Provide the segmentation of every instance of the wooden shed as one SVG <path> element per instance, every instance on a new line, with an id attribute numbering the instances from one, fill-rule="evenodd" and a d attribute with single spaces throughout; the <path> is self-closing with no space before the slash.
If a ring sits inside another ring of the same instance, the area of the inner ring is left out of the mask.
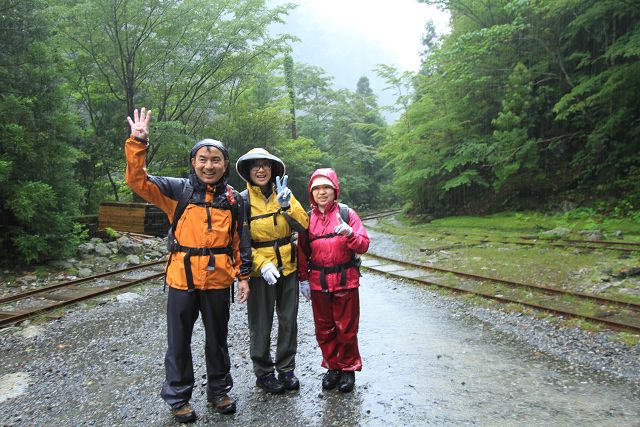
<path id="1" fill-rule="evenodd" d="M 103 231 L 107 228 L 111 228 L 117 231 L 129 232 L 164 237 L 166 235 L 170 225 L 167 215 L 153 204 L 145 203 L 117 202 L 101 202 L 98 220 L 98 228 Z"/>

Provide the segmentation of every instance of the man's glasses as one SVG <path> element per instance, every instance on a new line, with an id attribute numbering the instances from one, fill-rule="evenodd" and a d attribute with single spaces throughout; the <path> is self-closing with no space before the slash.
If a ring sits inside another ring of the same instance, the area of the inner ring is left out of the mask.
<path id="1" fill-rule="evenodd" d="M 265 170 L 269 170 L 271 169 L 271 165 L 267 163 L 265 164 L 254 164 L 251 166 L 251 170 L 253 171 L 257 171 L 261 168 L 263 168 Z"/>

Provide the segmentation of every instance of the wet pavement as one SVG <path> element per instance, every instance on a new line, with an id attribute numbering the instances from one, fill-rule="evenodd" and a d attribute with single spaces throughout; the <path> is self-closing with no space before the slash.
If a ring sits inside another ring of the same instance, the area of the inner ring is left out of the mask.
<path id="1" fill-rule="evenodd" d="M 193 352 L 198 382 L 192 402 L 199 416 L 193 425 L 258 426 L 640 426 L 638 383 L 589 369 L 577 369 L 565 360 L 526 344 L 474 316 L 464 304 L 421 286 L 364 272 L 361 282 L 361 317 L 359 339 L 364 369 L 356 375 L 356 389 L 350 394 L 321 390 L 321 355 L 314 336 L 310 302 L 301 299 L 299 319 L 299 343 L 296 372 L 301 382 L 301 390 L 274 397 L 256 388 L 248 352 L 245 305 L 232 304 L 229 341 L 234 383 L 232 394 L 238 401 L 238 413 L 230 416 L 217 415 L 205 406 L 203 344 L 204 332 L 200 321 L 195 327 Z M 42 324 L 36 334 L 16 335 L 28 329 L 17 328 L 0 332 L 0 426 L 177 426 L 159 395 L 164 373 L 166 295 L 158 285 L 150 285 L 130 302 L 111 301 L 95 307 L 75 311 L 57 321 Z M 378 233 L 372 233 L 372 251 L 403 250 Z"/>

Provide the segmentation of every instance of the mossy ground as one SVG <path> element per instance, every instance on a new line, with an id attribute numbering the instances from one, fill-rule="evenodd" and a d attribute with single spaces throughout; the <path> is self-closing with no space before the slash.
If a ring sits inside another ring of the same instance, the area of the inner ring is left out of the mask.
<path id="1" fill-rule="evenodd" d="M 486 217 L 455 217 L 439 219 L 426 224 L 400 215 L 380 219 L 370 228 L 395 235 L 397 240 L 408 248 L 406 260 L 431 265 L 436 267 L 542 286 L 601 296 L 640 304 L 640 275 L 626 274 L 640 267 L 640 253 L 632 251 L 637 247 L 631 245 L 613 246 L 631 251 L 623 251 L 595 244 L 576 234 L 580 231 L 597 229 L 592 225 L 596 222 L 593 218 L 581 218 L 569 223 L 566 216 L 545 216 L 538 214 L 521 214 L 504 213 Z M 608 220 L 599 224 L 605 240 L 626 243 L 637 243 L 640 239 L 640 224 L 627 220 Z M 480 291 L 486 294 L 515 299 L 541 305 L 547 303 L 552 298 L 540 292 L 515 288 L 493 283 L 482 284 Z M 559 308 L 570 309 L 585 315 L 594 315 L 613 308 L 589 302 L 576 303 L 568 297 L 553 303 Z M 541 238 L 540 231 L 565 226 L 573 231 L 564 239 Z M 595 327 L 581 323 L 575 325 L 582 328 Z M 569 240 L 583 240 L 577 244 Z M 620 229 L 621 235 L 612 235 Z"/>

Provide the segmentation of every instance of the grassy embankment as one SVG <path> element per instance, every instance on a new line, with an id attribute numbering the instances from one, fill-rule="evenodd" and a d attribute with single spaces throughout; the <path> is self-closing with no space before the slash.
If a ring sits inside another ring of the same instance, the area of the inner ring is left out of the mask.
<path id="1" fill-rule="evenodd" d="M 546 216 L 536 213 L 503 213 L 482 217 L 452 217 L 435 220 L 426 223 L 399 215 L 394 218 L 382 218 L 370 228 L 393 234 L 404 247 L 411 248 L 406 254 L 407 260 L 429 264 L 442 268 L 463 271 L 480 275 L 604 296 L 611 298 L 640 303 L 640 275 L 633 274 L 635 269 L 640 267 L 640 246 L 624 245 L 615 247 L 633 250 L 625 252 L 590 243 L 587 236 L 577 234 L 584 231 L 600 230 L 604 241 L 632 244 L 640 243 L 640 222 L 632 219 L 610 219 L 594 215 L 585 215 L 577 212 L 562 215 Z M 562 238 L 544 236 L 541 232 L 559 227 L 568 228 L 572 233 Z M 495 294 L 513 293 L 501 286 L 493 284 L 486 287 Z M 608 308 L 596 305 L 582 308 L 585 314 L 597 312 Z M 520 291 L 522 299 L 535 299 L 540 297 L 529 291 Z M 578 244 L 567 240 L 579 240 Z"/>

